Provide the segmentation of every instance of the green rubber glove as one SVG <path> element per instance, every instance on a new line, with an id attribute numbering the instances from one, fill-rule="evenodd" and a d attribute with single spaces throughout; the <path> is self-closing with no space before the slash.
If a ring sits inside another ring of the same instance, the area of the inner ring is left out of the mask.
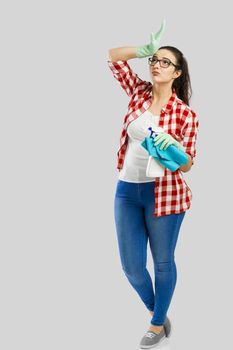
<path id="1" fill-rule="evenodd" d="M 185 148 L 169 134 L 165 133 L 160 133 L 153 139 L 155 140 L 154 145 L 157 145 L 161 143 L 162 141 L 162 144 L 160 146 L 160 150 L 166 150 L 169 146 L 173 144 L 174 145 L 178 148 L 183 151 L 185 151 Z"/>
<path id="2" fill-rule="evenodd" d="M 144 45 L 145 46 L 140 46 L 136 48 L 136 56 L 139 58 L 143 58 L 148 56 L 152 56 L 158 49 L 160 45 L 160 40 L 165 29 L 165 19 L 164 19 L 161 26 L 159 31 L 156 33 L 151 32 L 150 37 L 150 44 Z"/>

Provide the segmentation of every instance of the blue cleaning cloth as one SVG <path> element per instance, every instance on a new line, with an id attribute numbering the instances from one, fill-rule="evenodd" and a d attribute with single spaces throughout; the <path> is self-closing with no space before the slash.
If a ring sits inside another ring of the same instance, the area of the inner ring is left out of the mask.
<path id="1" fill-rule="evenodd" d="M 141 144 L 148 152 L 148 153 L 161 163 L 161 164 L 167 168 L 172 172 L 177 170 L 182 164 L 186 164 L 188 161 L 188 155 L 183 151 L 174 145 L 172 145 L 168 146 L 166 150 L 160 150 L 159 148 L 161 144 L 161 143 L 157 145 L 154 145 L 155 140 L 151 137 L 146 137 L 142 143 Z"/>

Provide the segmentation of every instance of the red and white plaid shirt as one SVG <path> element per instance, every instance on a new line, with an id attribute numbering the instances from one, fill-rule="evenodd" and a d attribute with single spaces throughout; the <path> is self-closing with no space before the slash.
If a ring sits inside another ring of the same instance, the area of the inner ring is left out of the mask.
<path id="1" fill-rule="evenodd" d="M 120 139 L 120 145 L 117 154 L 118 158 L 117 169 L 122 169 L 128 140 L 127 128 L 129 124 L 137 118 L 149 108 L 152 102 L 152 83 L 141 79 L 133 71 L 126 60 L 119 60 L 114 62 L 107 60 L 108 64 L 114 76 L 120 84 L 130 99 L 128 106 L 128 111 L 124 118 L 123 127 Z M 173 90 L 172 94 L 166 106 L 162 108 L 160 115 L 159 126 L 163 128 L 165 132 L 169 134 L 182 144 L 186 153 L 190 155 L 193 159 L 196 155 L 196 149 L 195 147 L 199 123 L 196 113 L 183 101 L 177 97 L 175 90 Z M 156 177 L 154 190 L 155 198 L 155 204 L 154 215 L 159 217 L 164 215 L 180 213 L 190 208 L 192 197 L 192 192 L 183 177 L 182 172 L 178 169 L 172 172 L 165 167 L 165 173 L 163 177 Z"/>

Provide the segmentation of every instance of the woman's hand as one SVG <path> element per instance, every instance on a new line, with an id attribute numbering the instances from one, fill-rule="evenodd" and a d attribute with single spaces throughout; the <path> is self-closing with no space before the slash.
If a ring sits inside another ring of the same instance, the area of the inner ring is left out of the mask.
<path id="1" fill-rule="evenodd" d="M 163 33 L 165 29 L 165 19 L 164 19 L 161 26 L 159 31 L 156 33 L 151 32 L 150 37 L 150 44 L 144 45 L 145 46 L 140 46 L 136 48 L 136 56 L 139 58 L 143 58 L 148 56 L 152 56 L 158 49 L 160 44 L 160 41 Z"/>
<path id="2" fill-rule="evenodd" d="M 169 146 L 173 144 L 174 145 L 178 148 L 184 151 L 185 151 L 184 147 L 169 134 L 167 133 L 159 133 L 154 139 L 154 145 L 157 145 L 161 143 L 162 142 L 161 146 L 160 144 L 160 149 L 162 150 L 166 150 Z"/>

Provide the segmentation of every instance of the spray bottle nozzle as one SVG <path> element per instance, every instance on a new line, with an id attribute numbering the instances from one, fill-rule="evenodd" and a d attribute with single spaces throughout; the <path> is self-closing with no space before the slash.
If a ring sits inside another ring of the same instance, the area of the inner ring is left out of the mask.
<path id="1" fill-rule="evenodd" d="M 149 127 L 148 130 L 150 130 L 151 133 L 150 136 L 152 138 L 156 137 L 158 134 L 151 128 L 153 127 Z"/>

